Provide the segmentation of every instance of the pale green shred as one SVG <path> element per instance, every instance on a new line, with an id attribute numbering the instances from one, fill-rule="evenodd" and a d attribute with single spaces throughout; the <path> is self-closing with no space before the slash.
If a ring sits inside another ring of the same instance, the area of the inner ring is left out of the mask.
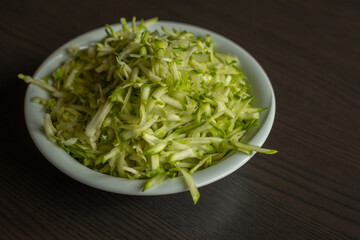
<path id="1" fill-rule="evenodd" d="M 46 136 L 73 156 L 77 160 L 93 170 L 113 176 L 134 179 L 148 179 L 144 191 L 168 178 L 184 176 L 195 204 L 200 195 L 190 174 L 217 163 L 238 151 L 250 154 L 254 151 L 271 154 L 277 151 L 265 149 L 245 143 L 243 139 L 247 131 L 256 125 L 259 119 L 259 112 L 265 109 L 251 107 L 250 103 L 252 99 L 247 90 L 249 86 L 243 73 L 238 67 L 239 61 L 236 57 L 215 52 L 210 36 L 196 36 L 192 33 L 182 30 L 162 28 L 163 34 L 158 31 L 149 31 L 145 27 L 156 22 L 157 18 L 137 23 L 133 17 L 131 24 L 127 24 L 125 19 L 121 19 L 122 29 L 116 32 L 106 24 L 106 37 L 97 44 L 81 50 L 75 46 L 70 47 L 71 58 L 63 63 L 46 81 L 37 80 L 19 73 L 19 78 L 48 90 L 51 96 L 49 100 L 38 98 L 33 100 L 46 106 L 44 125 Z"/>

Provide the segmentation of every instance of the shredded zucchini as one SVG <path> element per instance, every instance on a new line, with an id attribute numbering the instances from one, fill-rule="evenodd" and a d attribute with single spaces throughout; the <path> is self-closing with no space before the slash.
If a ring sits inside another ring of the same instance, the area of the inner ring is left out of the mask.
<path id="1" fill-rule="evenodd" d="M 33 100 L 46 106 L 44 125 L 46 136 L 86 166 L 96 171 L 116 177 L 135 179 L 148 179 L 144 191 L 168 178 L 184 176 L 195 204 L 200 196 L 190 174 L 220 162 L 238 150 L 250 154 L 254 151 L 271 154 L 277 151 L 265 149 L 245 143 L 243 139 L 247 131 L 256 125 L 259 119 L 259 112 L 265 109 L 250 106 L 252 98 L 247 91 L 250 86 L 242 71 L 238 68 L 239 60 L 235 57 L 214 51 L 211 36 L 196 36 L 190 32 L 162 27 L 162 34 L 158 31 L 149 32 L 146 26 L 156 22 L 157 18 L 137 23 L 133 17 L 131 24 L 127 24 L 125 19 L 121 19 L 122 29 L 115 33 L 110 25 L 106 25 L 106 36 L 101 42 L 82 50 L 75 46 L 71 46 L 72 57 L 66 61 L 45 81 L 34 79 L 19 73 L 18 77 L 26 82 L 35 84 L 49 91 L 51 95 L 49 100 L 37 98 Z"/>

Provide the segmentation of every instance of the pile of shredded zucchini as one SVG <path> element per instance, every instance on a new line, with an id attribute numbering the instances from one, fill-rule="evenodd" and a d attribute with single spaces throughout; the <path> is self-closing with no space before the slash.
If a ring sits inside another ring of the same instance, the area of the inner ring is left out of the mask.
<path id="1" fill-rule="evenodd" d="M 106 24 L 106 37 L 100 42 L 85 49 L 80 49 L 75 46 L 71 46 L 72 57 L 62 64 L 53 74 L 42 81 L 19 73 L 19 78 L 42 87 L 50 92 L 51 96 L 48 100 L 37 97 L 32 100 L 44 104 L 47 111 L 44 122 L 44 129 L 49 140 L 61 147 L 86 166 L 96 171 L 118 177 L 134 179 L 148 179 L 143 191 L 169 178 L 184 175 L 195 204 L 200 195 L 191 177 L 194 172 L 208 167 L 239 151 L 250 154 L 254 151 L 271 154 L 277 151 L 262 148 L 242 142 L 246 132 L 257 124 L 261 108 L 254 108 L 250 106 L 252 98 L 247 91 L 249 86 L 243 73 L 237 66 L 240 61 L 235 57 L 215 52 L 210 36 L 199 37 L 190 32 L 162 27 L 162 34 L 158 31 L 151 32 L 146 29 L 148 25 L 157 22 L 156 18 L 137 23 L 133 17 L 132 24 L 127 25 L 126 20 L 121 18 L 122 29 L 116 32 Z"/>

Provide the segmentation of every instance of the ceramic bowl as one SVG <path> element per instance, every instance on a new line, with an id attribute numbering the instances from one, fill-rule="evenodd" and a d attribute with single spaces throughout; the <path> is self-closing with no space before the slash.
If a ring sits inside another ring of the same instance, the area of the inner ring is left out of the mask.
<path id="1" fill-rule="evenodd" d="M 32 84 L 28 86 L 25 98 L 25 116 L 27 127 L 32 138 L 37 147 L 44 156 L 57 168 L 67 175 L 80 182 L 99 189 L 116 193 L 131 195 L 158 195 L 169 194 L 186 191 L 187 187 L 183 177 L 179 177 L 171 179 L 167 179 L 161 184 L 142 192 L 145 180 L 133 180 L 109 176 L 92 170 L 82 165 L 68 154 L 64 150 L 50 142 L 45 135 L 43 129 L 43 122 L 44 114 L 43 107 L 36 103 L 30 102 L 34 96 L 49 97 L 46 91 Z M 273 124 L 275 113 L 275 99 L 273 90 L 270 81 L 265 72 L 258 62 L 247 52 L 241 47 L 232 41 L 212 31 L 199 27 L 183 23 L 164 21 L 160 21 L 148 28 L 150 30 L 161 29 L 161 26 L 189 31 L 194 33 L 199 36 L 211 34 L 216 52 L 228 53 L 238 57 L 241 63 L 240 67 L 248 78 L 249 82 L 252 86 L 251 91 L 255 96 L 252 106 L 266 108 L 266 111 L 261 112 L 259 125 L 251 131 L 247 137 L 250 144 L 262 146 L 269 134 Z M 37 79 L 50 75 L 61 63 L 69 57 L 67 50 L 72 44 L 82 47 L 86 47 L 104 38 L 106 34 L 103 27 L 83 34 L 71 40 L 63 45 L 51 54 L 39 67 L 36 71 L 33 77 Z M 216 181 L 230 174 L 238 169 L 253 157 L 255 153 L 251 155 L 247 155 L 239 152 L 226 159 L 219 163 L 208 168 L 194 173 L 192 176 L 197 187 L 201 187 Z M 119 24 L 112 24 L 113 30 L 117 30 L 122 26 Z"/>

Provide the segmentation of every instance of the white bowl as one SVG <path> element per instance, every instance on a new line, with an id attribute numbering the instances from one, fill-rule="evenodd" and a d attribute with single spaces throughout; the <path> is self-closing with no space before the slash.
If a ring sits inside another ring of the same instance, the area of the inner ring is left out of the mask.
<path id="1" fill-rule="evenodd" d="M 116 193 L 132 195 L 156 195 L 169 194 L 186 191 L 187 187 L 182 176 L 171 179 L 167 179 L 161 184 L 142 192 L 145 180 L 133 180 L 109 176 L 92 170 L 84 166 L 73 158 L 62 149 L 48 140 L 43 131 L 43 122 L 44 114 L 43 107 L 39 104 L 30 101 L 34 96 L 47 97 L 48 93 L 44 90 L 30 83 L 25 98 L 25 117 L 27 126 L 30 134 L 34 142 L 43 155 L 56 167 L 67 175 L 80 182 L 96 188 Z M 207 34 L 211 35 L 217 52 L 227 53 L 239 57 L 241 64 L 241 68 L 244 72 L 252 86 L 251 90 L 255 97 L 253 101 L 253 105 L 258 107 L 269 108 L 261 113 L 258 127 L 249 132 L 248 138 L 249 143 L 260 146 L 262 146 L 269 134 L 274 120 L 275 112 L 275 101 L 273 89 L 269 79 L 264 71 L 257 61 L 248 53 L 242 48 L 230 40 L 220 35 L 206 29 L 187 24 L 167 21 L 160 21 L 148 28 L 152 30 L 158 29 L 162 26 L 179 29 L 186 30 L 200 36 Z M 104 38 L 105 34 L 104 28 L 99 28 L 83 34 L 64 44 L 50 55 L 40 66 L 36 71 L 33 77 L 37 79 L 50 75 L 61 63 L 69 57 L 67 50 L 72 44 L 85 47 Z M 197 187 L 201 187 L 216 181 L 230 174 L 238 169 L 250 159 L 255 153 L 251 155 L 247 155 L 242 153 L 237 153 L 217 164 L 208 168 L 194 173 L 192 176 Z M 111 26 L 116 30 L 120 29 L 121 24 L 115 24 Z"/>

